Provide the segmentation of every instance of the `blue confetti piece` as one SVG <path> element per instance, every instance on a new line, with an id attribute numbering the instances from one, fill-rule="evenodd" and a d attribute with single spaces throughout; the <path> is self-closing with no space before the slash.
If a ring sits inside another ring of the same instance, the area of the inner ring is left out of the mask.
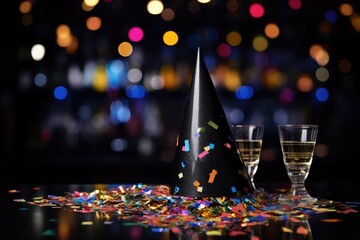
<path id="1" fill-rule="evenodd" d="M 179 191 L 179 187 L 175 187 L 174 190 L 175 194 L 176 193 Z"/>
<path id="2" fill-rule="evenodd" d="M 265 222 L 266 221 L 266 217 L 265 217 L 261 215 L 260 215 L 256 217 L 256 221 L 261 222 Z"/>
<path id="3" fill-rule="evenodd" d="M 189 140 L 186 140 L 184 141 L 185 145 L 185 150 L 186 152 L 190 151 Z"/>
<path id="4" fill-rule="evenodd" d="M 247 210 L 250 211 L 256 211 L 255 207 L 251 205 L 249 206 L 248 206 Z"/>
<path id="5" fill-rule="evenodd" d="M 235 193 L 236 193 L 236 187 L 231 187 L 232 192 Z"/>
<path id="6" fill-rule="evenodd" d="M 210 149 L 214 149 L 215 144 L 211 143 L 209 145 Z"/>
<path id="7" fill-rule="evenodd" d="M 262 210 L 267 211 L 275 210 L 279 207 L 277 206 L 266 206 L 268 207 L 263 207 Z"/>

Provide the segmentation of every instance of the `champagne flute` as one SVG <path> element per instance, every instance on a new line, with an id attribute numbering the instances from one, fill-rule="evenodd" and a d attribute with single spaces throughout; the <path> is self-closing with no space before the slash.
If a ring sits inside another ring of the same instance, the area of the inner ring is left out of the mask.
<path id="1" fill-rule="evenodd" d="M 289 124 L 290 125 L 278 125 L 278 129 L 284 165 L 285 165 L 287 173 L 291 182 L 291 186 L 289 190 L 285 195 L 279 197 L 279 202 L 309 203 L 313 203 L 317 201 L 317 199 L 311 196 L 307 191 L 304 183 L 309 173 L 313 158 L 318 129 L 318 125 L 297 124 L 293 125 Z"/>
<path id="2" fill-rule="evenodd" d="M 254 176 L 257 172 L 258 166 L 260 160 L 260 156 L 262 144 L 263 133 L 264 127 L 261 125 L 257 125 L 252 124 L 248 125 L 231 125 L 232 130 L 238 149 L 239 154 L 245 166 L 251 181 L 252 187 L 253 185 L 254 190 L 257 190 L 254 181 Z"/>

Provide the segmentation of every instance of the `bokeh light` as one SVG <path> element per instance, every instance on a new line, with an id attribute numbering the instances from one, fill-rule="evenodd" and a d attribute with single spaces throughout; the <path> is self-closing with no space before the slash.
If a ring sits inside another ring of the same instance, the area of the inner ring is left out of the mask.
<path id="1" fill-rule="evenodd" d="M 232 31 L 227 34 L 226 39 L 227 43 L 231 46 L 236 46 L 240 45 L 241 41 L 242 41 L 242 37 L 240 33 L 236 31 Z"/>
<path id="2" fill-rule="evenodd" d="M 288 0 L 288 4 L 291 9 L 295 10 L 299 10 L 302 6 L 302 1 L 300 0 Z"/>
<path id="3" fill-rule="evenodd" d="M 131 55 L 133 51 L 133 46 L 128 42 L 123 42 L 119 44 L 118 49 L 118 53 L 123 57 L 127 57 Z"/>
<path id="4" fill-rule="evenodd" d="M 344 3 L 340 4 L 339 10 L 342 15 L 347 16 L 351 16 L 353 13 L 353 6 L 351 4 L 347 3 Z"/>
<path id="5" fill-rule="evenodd" d="M 89 30 L 94 31 L 99 30 L 102 24 L 101 18 L 94 16 L 90 17 L 86 20 L 86 26 Z"/>
<path id="6" fill-rule="evenodd" d="M 329 74 L 330 76 L 328 69 L 324 67 L 320 67 L 316 70 L 315 74 L 316 78 L 321 82 L 324 82 L 328 80 L 329 78 Z"/>
<path id="7" fill-rule="evenodd" d="M 53 95 L 54 93 L 54 97 L 58 100 L 64 100 L 67 96 L 68 92 L 66 88 L 63 86 L 57 86 L 54 90 Z"/>
<path id="8" fill-rule="evenodd" d="M 304 92 L 308 92 L 312 90 L 313 88 L 313 80 L 311 76 L 312 75 L 306 74 L 301 74 L 297 80 L 296 85 L 296 86 L 299 91 Z"/>
<path id="9" fill-rule="evenodd" d="M 265 51 L 268 47 L 268 43 L 267 39 L 263 36 L 262 35 L 259 35 L 255 36 L 255 37 L 252 42 L 253 47 L 256 51 L 261 52 Z"/>
<path id="10" fill-rule="evenodd" d="M 239 86 L 241 87 L 237 88 L 235 92 L 235 96 L 239 99 L 251 99 L 253 97 L 254 91 L 252 87 L 250 86 Z"/>
<path id="11" fill-rule="evenodd" d="M 260 18 L 264 15 L 265 11 L 265 10 L 262 4 L 258 3 L 252 3 L 249 7 L 249 12 L 252 17 L 256 18 Z"/>
<path id="12" fill-rule="evenodd" d="M 172 21 L 175 17 L 175 13 L 173 9 L 169 8 L 165 8 L 162 12 L 161 15 L 162 19 L 166 21 Z"/>
<path id="13" fill-rule="evenodd" d="M 352 65 L 350 61 L 346 59 L 341 59 L 338 63 L 338 69 L 343 73 L 349 73 L 351 71 L 352 67 Z"/>
<path id="14" fill-rule="evenodd" d="M 164 33 L 163 38 L 164 43 L 169 46 L 173 46 L 173 45 L 177 44 L 178 40 L 178 36 L 176 32 L 172 31 L 168 31 Z"/>
<path id="15" fill-rule="evenodd" d="M 164 6 L 162 2 L 163 1 L 157 0 L 150 0 L 147 5 L 147 11 L 151 14 L 153 15 L 157 15 L 161 14 L 164 8 Z"/>
<path id="16" fill-rule="evenodd" d="M 134 42 L 138 42 L 142 40 L 144 35 L 144 33 L 142 29 L 142 28 L 136 26 L 134 27 L 133 27 L 129 30 L 128 35 L 129 39 Z"/>
<path id="17" fill-rule="evenodd" d="M 43 59 L 46 51 L 45 52 L 45 47 L 41 44 L 35 44 L 31 49 L 31 54 L 32 58 L 36 61 L 39 61 Z"/>
<path id="18" fill-rule="evenodd" d="M 325 88 L 318 88 L 315 93 L 316 99 L 321 102 L 326 102 L 328 100 L 329 96 L 329 91 Z"/>
<path id="19" fill-rule="evenodd" d="M 268 23 L 265 27 L 265 34 L 268 38 L 272 38 L 273 39 L 278 37 L 280 33 L 280 30 L 278 26 L 274 23 Z"/>
<path id="20" fill-rule="evenodd" d="M 217 54 L 222 57 L 226 57 L 230 56 L 231 52 L 231 48 L 228 44 L 224 43 L 223 43 L 219 45 L 218 44 L 217 50 Z"/>

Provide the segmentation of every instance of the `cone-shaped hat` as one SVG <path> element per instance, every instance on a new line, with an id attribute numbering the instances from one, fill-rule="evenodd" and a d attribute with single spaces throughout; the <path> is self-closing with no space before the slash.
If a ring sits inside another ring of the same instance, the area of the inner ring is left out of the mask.
<path id="1" fill-rule="evenodd" d="M 198 49 L 196 62 L 189 91 L 181 128 L 178 138 L 171 176 L 170 183 L 171 194 L 176 195 L 192 197 L 210 197 L 235 196 L 255 191 L 250 183 L 249 178 L 244 165 L 237 151 L 237 148 L 225 114 L 216 92 L 214 85 L 200 53 L 200 49 Z"/>

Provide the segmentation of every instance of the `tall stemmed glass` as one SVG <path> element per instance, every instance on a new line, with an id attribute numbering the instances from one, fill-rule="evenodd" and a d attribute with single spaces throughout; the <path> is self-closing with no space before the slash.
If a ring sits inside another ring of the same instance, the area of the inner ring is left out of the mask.
<path id="1" fill-rule="evenodd" d="M 232 125 L 232 131 L 241 157 L 249 175 L 253 188 L 257 191 L 254 181 L 254 176 L 257 172 L 258 166 L 260 159 L 260 155 L 261 151 L 263 134 L 264 128 L 262 125 L 257 125 L 252 124 L 248 125 Z"/>
<path id="2" fill-rule="evenodd" d="M 301 203 L 312 203 L 317 201 L 317 199 L 311 196 L 307 191 L 304 183 L 309 173 L 313 158 L 318 129 L 318 125 L 298 124 L 293 125 L 278 125 L 278 129 L 284 164 L 291 182 L 291 186 L 286 195 L 278 197 L 280 202 L 289 202 L 289 201 Z"/>

